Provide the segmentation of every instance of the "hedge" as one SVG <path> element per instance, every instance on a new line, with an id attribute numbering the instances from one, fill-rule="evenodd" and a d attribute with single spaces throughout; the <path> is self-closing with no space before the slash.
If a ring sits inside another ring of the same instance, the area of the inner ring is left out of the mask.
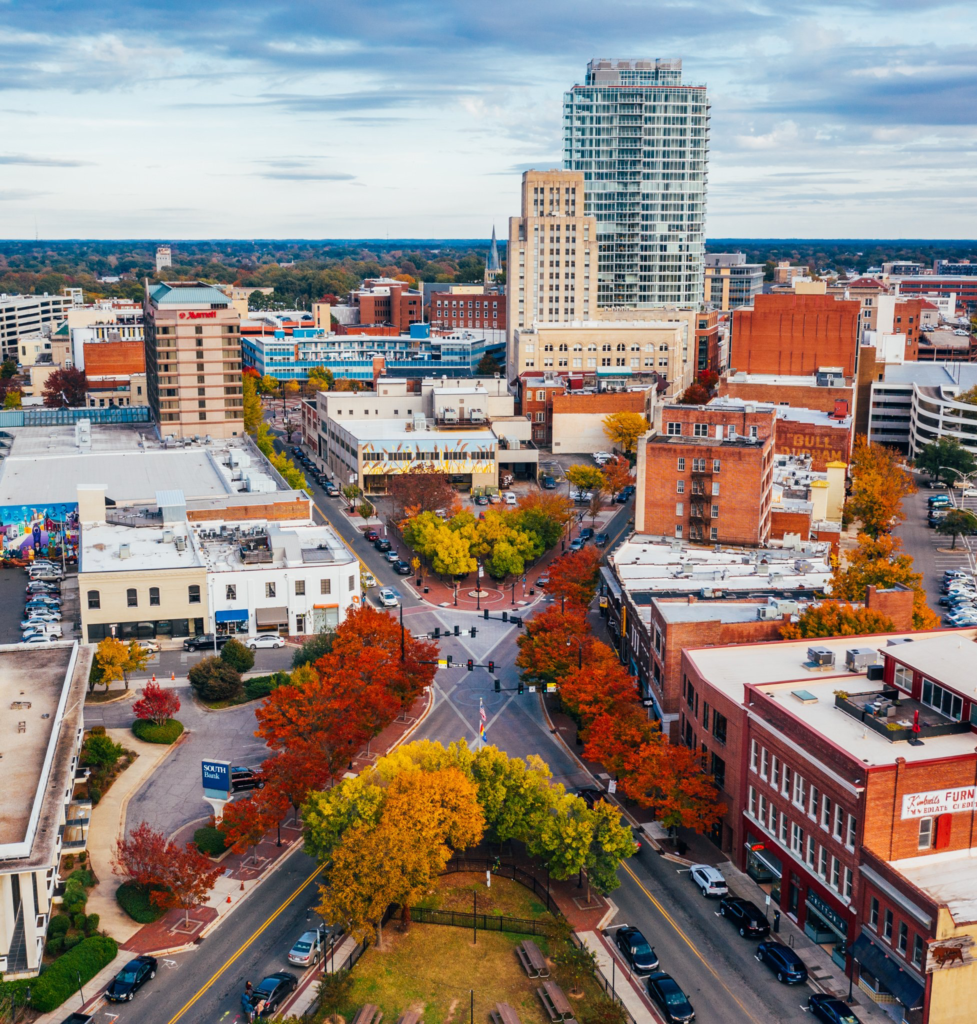
<path id="1" fill-rule="evenodd" d="M 270 675 L 260 676 L 245 680 L 245 695 L 248 700 L 253 700 L 265 698 L 280 685 L 288 682 L 290 678 L 289 674 L 284 672 L 277 672 Z"/>
<path id="2" fill-rule="evenodd" d="M 88 982 L 114 959 L 118 952 L 118 944 L 114 939 L 104 936 L 94 936 L 82 940 L 43 971 L 33 984 L 31 1004 L 34 1009 L 42 1013 L 50 1012 L 61 1006 L 63 1002 L 79 991 L 79 973 L 82 985 Z"/>
<path id="3" fill-rule="evenodd" d="M 149 897 L 150 889 L 133 882 L 123 882 L 118 888 L 116 894 L 117 901 L 124 911 L 134 920 L 142 924 L 152 923 L 160 919 L 166 911 L 151 903 Z"/>
<path id="4" fill-rule="evenodd" d="M 195 830 L 193 841 L 200 851 L 210 856 L 219 856 L 225 852 L 227 848 L 224 835 L 220 830 L 212 826 L 206 826 Z"/>
<path id="5" fill-rule="evenodd" d="M 185 729 L 180 721 L 173 719 L 168 719 L 161 725 L 157 725 L 150 720 L 137 719 L 133 723 L 131 728 L 136 737 L 146 742 L 170 745 L 176 741 Z"/>

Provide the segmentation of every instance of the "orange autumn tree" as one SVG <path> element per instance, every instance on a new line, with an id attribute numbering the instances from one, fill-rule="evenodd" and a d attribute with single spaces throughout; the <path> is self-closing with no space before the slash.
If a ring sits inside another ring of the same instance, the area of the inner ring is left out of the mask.
<path id="1" fill-rule="evenodd" d="M 913 477 L 899 466 L 901 457 L 895 450 L 882 445 L 870 443 L 862 434 L 857 439 L 853 448 L 850 466 L 852 481 L 851 493 L 846 504 L 846 514 L 862 522 L 864 532 L 874 537 L 889 533 L 894 523 L 905 519 L 902 509 L 903 499 L 917 490 Z"/>
<path id="2" fill-rule="evenodd" d="M 547 586 L 547 593 L 565 601 L 567 605 L 573 605 L 585 610 L 595 595 L 600 576 L 601 550 L 592 546 L 586 546 L 578 551 L 571 552 L 553 562 L 549 570 L 550 581 Z"/>
<path id="3" fill-rule="evenodd" d="M 620 456 L 606 462 L 601 471 L 604 478 L 606 492 L 612 495 L 616 494 L 632 483 L 631 468 L 629 460 Z"/>
<path id="4" fill-rule="evenodd" d="M 798 622 L 786 622 L 779 632 L 784 639 L 797 639 L 838 636 L 862 635 L 895 631 L 895 625 L 892 620 L 878 611 L 833 600 L 826 600 L 816 604 L 810 604 L 798 618 Z"/>
<path id="5" fill-rule="evenodd" d="M 519 650 L 515 664 L 522 672 L 523 680 L 531 685 L 542 685 L 557 683 L 572 670 L 577 668 L 580 660 L 587 664 L 589 649 L 597 642 L 592 636 L 582 610 L 572 605 L 563 614 L 558 607 L 552 607 L 526 622 L 525 630 L 517 639 Z M 579 653 L 582 644 L 584 653 Z"/>
<path id="6" fill-rule="evenodd" d="M 265 803 L 258 795 L 251 798 L 233 801 L 225 806 L 223 816 L 217 827 L 224 837 L 226 845 L 231 847 L 237 853 L 244 853 L 248 848 L 252 849 L 252 862 L 257 863 L 257 847 L 266 834 L 275 824 L 278 819 L 271 808 L 276 805 Z"/>
<path id="7" fill-rule="evenodd" d="M 587 660 L 582 669 L 575 668 L 563 677 L 560 683 L 560 699 L 563 706 L 585 731 L 594 720 L 604 715 L 611 715 L 619 705 L 633 705 L 637 692 L 635 680 L 621 664 L 615 652 L 609 646 L 596 641 L 589 650 Z"/>

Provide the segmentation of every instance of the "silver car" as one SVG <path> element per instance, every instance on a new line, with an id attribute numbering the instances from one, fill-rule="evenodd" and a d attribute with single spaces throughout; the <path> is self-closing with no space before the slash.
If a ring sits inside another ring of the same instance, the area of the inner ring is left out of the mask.
<path id="1" fill-rule="evenodd" d="M 289 963 L 305 967 L 317 965 L 322 957 L 323 947 L 323 937 L 320 931 L 307 931 L 300 936 L 289 952 L 287 958 Z"/>

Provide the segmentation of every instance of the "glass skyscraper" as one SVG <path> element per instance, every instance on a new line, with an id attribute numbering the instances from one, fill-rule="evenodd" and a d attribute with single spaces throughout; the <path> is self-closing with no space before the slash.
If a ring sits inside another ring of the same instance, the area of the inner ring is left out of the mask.
<path id="1" fill-rule="evenodd" d="M 594 59 L 588 64 L 585 83 L 564 94 L 564 168 L 584 173 L 585 213 L 596 218 L 599 245 L 598 304 L 602 307 L 697 307 L 703 302 L 704 229 L 710 109 L 705 85 L 682 84 L 681 60 L 626 60 Z"/>

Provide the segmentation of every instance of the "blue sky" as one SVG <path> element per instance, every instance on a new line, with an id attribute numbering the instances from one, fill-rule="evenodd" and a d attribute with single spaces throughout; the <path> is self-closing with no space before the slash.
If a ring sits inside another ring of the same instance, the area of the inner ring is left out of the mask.
<path id="1" fill-rule="evenodd" d="M 208 4 L 174 0 L 0 0 L 0 237 L 43 237 L 483 237 L 517 211 L 520 171 L 559 163 L 562 91 L 580 80 L 590 57 L 682 57 L 686 80 L 708 83 L 713 107 L 707 233 L 712 236 L 977 238 L 977 4 L 935 0 L 724 0 L 497 0 L 493 5 L 462 0 L 209 0 Z"/>

